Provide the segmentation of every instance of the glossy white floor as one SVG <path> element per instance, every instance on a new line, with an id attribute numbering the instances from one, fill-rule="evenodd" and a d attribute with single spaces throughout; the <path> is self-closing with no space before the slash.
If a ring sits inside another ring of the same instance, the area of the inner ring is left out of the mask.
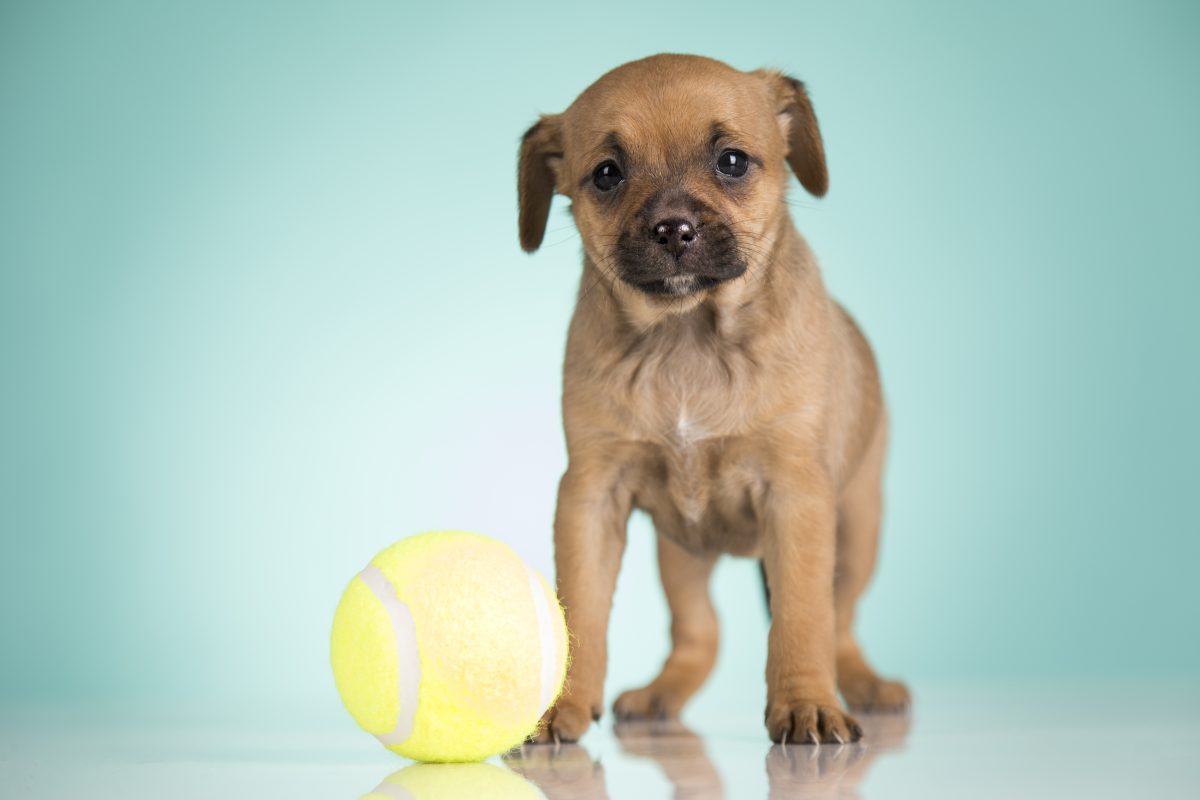
<path id="1" fill-rule="evenodd" d="M 868 737 L 861 745 L 771 747 L 759 723 L 758 702 L 728 711 L 723 719 L 689 718 L 688 724 L 600 725 L 578 745 L 532 747 L 482 766 L 412 765 L 390 756 L 364 734 L 340 728 L 335 733 L 312 726 L 229 725 L 217 714 L 151 718 L 114 723 L 113 716 L 9 709 L 0 720 L 0 799 L 15 800 L 113 798 L 348 798 L 572 798 L 863 798 L 1200 797 L 1200 683 L 1178 682 L 1168 684 L 1070 685 L 1027 687 L 917 687 L 916 707 L 911 717 L 861 717 Z"/>

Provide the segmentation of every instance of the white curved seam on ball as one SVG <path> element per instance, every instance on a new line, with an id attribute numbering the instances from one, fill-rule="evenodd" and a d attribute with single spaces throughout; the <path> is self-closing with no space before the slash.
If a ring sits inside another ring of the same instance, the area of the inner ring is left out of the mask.
<path id="1" fill-rule="evenodd" d="M 412 794 L 406 789 L 398 784 L 390 783 L 386 780 L 375 788 L 371 794 L 378 795 L 396 800 L 415 800 Z"/>
<path id="2" fill-rule="evenodd" d="M 537 574 L 532 568 L 526 565 L 532 594 L 541 652 L 540 687 L 539 698 L 541 711 L 547 709 L 554 698 L 556 669 L 556 639 L 551 621 L 551 612 L 548 599 Z"/>
<path id="3" fill-rule="evenodd" d="M 409 607 L 400 600 L 392 583 L 376 566 L 368 565 L 359 576 L 385 609 L 390 619 L 395 637 L 398 675 L 398 709 L 396 725 L 391 731 L 375 735 L 385 746 L 400 745 L 413 734 L 419 690 L 421 669 L 414 620 Z"/>

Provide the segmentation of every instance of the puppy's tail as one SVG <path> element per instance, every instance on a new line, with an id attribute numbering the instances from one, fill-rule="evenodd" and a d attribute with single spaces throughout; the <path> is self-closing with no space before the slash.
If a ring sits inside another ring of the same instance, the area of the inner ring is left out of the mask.
<path id="1" fill-rule="evenodd" d="M 768 618 L 769 620 L 771 616 L 770 597 L 770 589 L 767 582 L 767 575 L 764 562 L 760 560 L 759 565 L 765 605 Z"/>

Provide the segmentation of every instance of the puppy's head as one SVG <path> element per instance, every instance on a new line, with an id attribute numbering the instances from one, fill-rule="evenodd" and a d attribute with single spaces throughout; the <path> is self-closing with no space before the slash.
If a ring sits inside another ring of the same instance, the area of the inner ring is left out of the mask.
<path id="1" fill-rule="evenodd" d="M 530 253 L 541 245 L 553 192 L 566 194 L 588 258 L 617 294 L 644 303 L 691 307 L 680 298 L 698 299 L 739 278 L 754 276 L 768 259 L 785 207 L 788 167 L 813 196 L 824 195 L 828 182 L 823 147 L 813 109 L 802 83 L 773 71 L 740 72 L 718 61 L 694 56 L 660 55 L 623 65 L 598 79 L 562 114 L 544 116 L 524 136 L 519 155 L 520 245 Z"/>

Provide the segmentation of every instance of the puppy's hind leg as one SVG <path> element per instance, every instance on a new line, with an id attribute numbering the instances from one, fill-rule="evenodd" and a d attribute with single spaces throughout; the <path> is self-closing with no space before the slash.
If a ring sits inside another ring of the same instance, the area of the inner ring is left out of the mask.
<path id="1" fill-rule="evenodd" d="M 838 509 L 838 548 L 834 583 L 836 623 L 838 687 L 848 707 L 855 711 L 895 712 L 905 710 L 910 702 L 909 691 L 903 683 L 882 678 L 868 664 L 854 636 L 852 629 L 856 605 L 867 585 L 875 566 L 882 512 L 882 471 L 886 439 L 886 420 L 882 418 L 856 475 L 843 490 Z"/>
<path id="2" fill-rule="evenodd" d="M 658 676 L 645 687 L 624 692 L 614 702 L 614 711 L 618 719 L 667 718 L 678 716 L 684 705 L 704 683 L 714 666 L 718 648 L 718 621 L 709 594 L 709 580 L 716 561 L 716 555 L 695 555 L 659 534 L 657 538 L 660 575 L 672 617 L 671 626 L 672 649 Z"/>

